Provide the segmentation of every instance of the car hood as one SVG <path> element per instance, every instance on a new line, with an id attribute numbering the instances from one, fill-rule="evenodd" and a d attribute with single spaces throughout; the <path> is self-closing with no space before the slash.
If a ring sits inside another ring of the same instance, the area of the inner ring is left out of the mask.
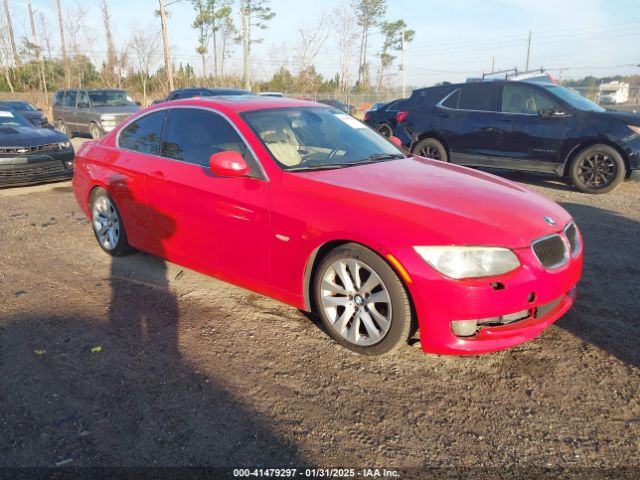
<path id="1" fill-rule="evenodd" d="M 615 110 L 608 110 L 605 112 L 597 112 L 596 114 L 597 116 L 609 119 L 614 119 L 626 122 L 628 124 L 640 126 L 640 114 L 631 112 L 627 112 Z"/>
<path id="2" fill-rule="evenodd" d="M 324 185 L 329 185 L 350 191 L 332 193 L 349 202 L 358 204 L 372 214 L 390 215 L 400 219 L 407 225 L 412 224 L 414 232 L 425 232 L 424 239 L 430 241 L 436 240 L 441 244 L 496 245 L 517 248 L 529 246 L 532 240 L 561 230 L 571 219 L 570 215 L 556 203 L 518 184 L 483 172 L 420 157 L 412 157 L 404 159 L 331 170 L 311 172 L 298 172 L 294 175 L 307 178 Z M 551 225 L 545 221 L 545 217 L 552 218 L 556 225 Z"/>
<path id="3" fill-rule="evenodd" d="M 55 130 L 32 127 L 20 126 L 16 127 L 0 126 L 0 146 L 12 147 L 33 146 L 59 142 L 69 140 L 66 136 L 60 132 Z"/>
<path id="4" fill-rule="evenodd" d="M 96 106 L 92 107 L 92 110 L 100 114 L 132 114 L 136 112 L 141 108 L 136 105 L 131 105 L 129 106 Z"/>

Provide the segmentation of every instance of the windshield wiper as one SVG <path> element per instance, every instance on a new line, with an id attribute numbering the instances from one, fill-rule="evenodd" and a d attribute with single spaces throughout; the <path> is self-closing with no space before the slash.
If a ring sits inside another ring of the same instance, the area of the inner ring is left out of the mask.
<path id="1" fill-rule="evenodd" d="M 395 159 L 406 158 L 404 154 L 398 154 L 373 154 L 366 158 L 346 163 L 343 165 L 358 165 L 377 162 L 379 161 L 390 160 Z"/>
<path id="2" fill-rule="evenodd" d="M 406 158 L 404 154 L 374 154 L 366 158 L 350 162 L 340 163 L 307 162 L 305 165 L 289 168 L 285 171 L 291 172 L 296 171 L 323 170 L 328 169 L 335 169 L 370 163 L 374 163 L 378 161 L 389 160 L 393 159 Z"/>
<path id="3" fill-rule="evenodd" d="M 309 162 L 308 161 L 305 165 L 289 168 L 285 170 L 288 172 L 302 171 L 321 170 L 342 168 L 350 164 L 336 163 Z"/>

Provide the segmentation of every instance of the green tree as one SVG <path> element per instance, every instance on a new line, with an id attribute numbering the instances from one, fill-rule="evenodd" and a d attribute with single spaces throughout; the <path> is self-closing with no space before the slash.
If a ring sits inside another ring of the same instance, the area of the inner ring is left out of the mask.
<path id="1" fill-rule="evenodd" d="M 243 69 L 244 85 L 246 89 L 251 89 L 250 72 L 250 63 L 251 45 L 263 41 L 259 38 L 252 37 L 252 31 L 256 28 L 263 30 L 267 28 L 267 23 L 275 16 L 275 12 L 268 6 L 269 0 L 240 0 L 240 10 L 242 21 L 242 28 L 240 34 L 243 44 L 243 49 L 244 65 Z"/>
<path id="2" fill-rule="evenodd" d="M 367 88 L 369 85 L 369 67 L 367 58 L 368 40 L 370 29 L 380 24 L 386 12 L 387 7 L 386 0 L 352 0 L 352 6 L 355 11 L 357 23 L 361 28 L 361 42 L 359 59 L 358 82 L 360 88 Z"/>
<path id="3" fill-rule="evenodd" d="M 403 46 L 403 34 L 405 44 L 413 41 L 416 31 L 408 29 L 404 20 L 398 20 L 394 22 L 383 22 L 381 25 L 381 30 L 384 40 L 380 57 L 380 66 L 378 78 L 377 89 L 380 90 L 384 79 L 385 72 L 393 63 L 397 58 L 394 53 L 402 50 Z"/>

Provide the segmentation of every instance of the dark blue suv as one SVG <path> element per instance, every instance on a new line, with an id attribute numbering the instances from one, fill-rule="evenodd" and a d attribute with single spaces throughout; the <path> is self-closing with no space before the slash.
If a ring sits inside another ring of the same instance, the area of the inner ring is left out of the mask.
<path id="1" fill-rule="evenodd" d="M 615 189 L 627 176 L 640 180 L 640 115 L 605 109 L 569 89 L 550 83 L 502 80 L 439 86 L 415 90 L 397 117 L 401 120 L 395 134 L 415 154 L 463 165 L 550 173 L 569 178 L 580 191 L 591 193 L 605 193 Z"/>

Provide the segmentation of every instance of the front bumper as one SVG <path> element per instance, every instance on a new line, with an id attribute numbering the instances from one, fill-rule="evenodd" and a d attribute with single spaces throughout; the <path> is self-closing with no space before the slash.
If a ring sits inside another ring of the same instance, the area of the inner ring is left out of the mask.
<path id="1" fill-rule="evenodd" d="M 72 178 L 74 167 L 74 152 L 72 148 L 59 151 L 11 157 L 0 158 L 0 186 L 18 186 Z"/>
<path id="2" fill-rule="evenodd" d="M 510 273 L 501 276 L 460 281 L 446 278 L 431 268 L 413 249 L 402 251 L 398 259 L 409 273 L 412 281 L 408 286 L 412 297 L 419 325 L 421 346 L 424 352 L 443 354 L 473 355 L 497 351 L 511 347 L 537 337 L 544 329 L 566 313 L 573 304 L 576 296 L 576 285 L 582 273 L 582 250 L 564 266 L 554 270 L 547 270 L 542 267 L 529 247 L 515 250 L 521 262 L 522 266 Z M 496 326 L 482 326 L 475 335 L 467 337 L 456 336 L 453 332 L 451 322 L 506 316 L 528 310 L 526 318 L 514 322 Z"/>

